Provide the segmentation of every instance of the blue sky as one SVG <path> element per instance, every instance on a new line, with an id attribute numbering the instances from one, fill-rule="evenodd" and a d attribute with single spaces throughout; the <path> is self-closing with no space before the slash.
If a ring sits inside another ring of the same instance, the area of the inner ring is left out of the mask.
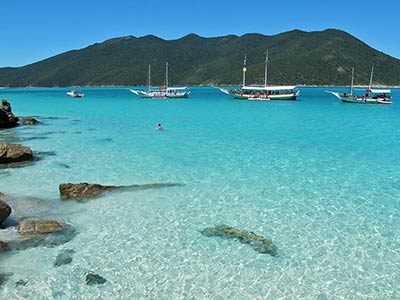
<path id="1" fill-rule="evenodd" d="M 332 0 L 328 1 L 249 0 L 245 1 L 209 0 L 180 1 L 172 0 L 167 1 L 131 0 L 96 1 L 74 0 L 63 1 L 51 0 L 5 0 L 0 2 L 1 22 L 0 67 L 26 65 L 69 50 L 83 48 L 91 44 L 115 37 L 130 35 L 139 36 L 153 34 L 165 39 L 177 39 L 192 32 L 207 37 L 231 34 L 259 33 L 271 35 L 294 29 L 309 31 L 315 31 L 334 28 L 346 31 L 375 48 L 392 56 L 400 58 L 400 1 L 389 0 L 373 1 L 369 0 L 359 1 Z"/>

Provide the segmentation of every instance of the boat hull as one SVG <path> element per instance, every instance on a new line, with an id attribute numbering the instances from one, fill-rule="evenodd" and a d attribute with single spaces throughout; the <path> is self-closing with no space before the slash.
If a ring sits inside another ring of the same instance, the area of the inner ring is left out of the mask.
<path id="1" fill-rule="evenodd" d="M 232 96 L 234 99 L 247 100 L 292 100 L 292 101 L 296 100 L 298 95 L 297 93 L 283 94 L 269 95 L 266 97 L 259 97 L 252 95 L 236 93 L 234 92 L 228 91 L 228 94 Z"/>

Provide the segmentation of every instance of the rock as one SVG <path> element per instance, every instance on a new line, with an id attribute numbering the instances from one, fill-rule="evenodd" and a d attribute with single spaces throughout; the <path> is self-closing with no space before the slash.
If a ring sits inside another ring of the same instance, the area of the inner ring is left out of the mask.
<path id="1" fill-rule="evenodd" d="M 208 237 L 217 236 L 221 237 L 228 238 L 238 239 L 240 242 L 252 245 L 255 250 L 260 253 L 265 253 L 269 254 L 273 256 L 278 256 L 277 247 L 273 244 L 272 240 L 267 239 L 252 232 L 244 230 L 237 229 L 226 225 L 222 225 L 214 227 L 204 229 L 200 233 Z"/>
<path id="2" fill-rule="evenodd" d="M 39 121 L 34 118 L 24 118 L 23 121 L 23 125 L 34 125 L 40 123 Z"/>
<path id="3" fill-rule="evenodd" d="M 33 155 L 32 150 L 28 147 L 17 144 L 10 144 L 2 142 L 0 142 L 0 164 L 5 164 L 14 162 L 29 161 L 33 160 Z"/>
<path id="4" fill-rule="evenodd" d="M 11 208 L 8 204 L 1 200 L 0 201 L 0 226 L 6 218 L 11 214 Z M 3 196 L 2 198 L 4 198 L 4 193 Z"/>
<path id="5" fill-rule="evenodd" d="M 0 273 L 0 287 L 7 281 L 8 277 L 12 276 L 14 274 L 10 272 L 6 272 L 8 273 Z"/>
<path id="6" fill-rule="evenodd" d="M 34 233 L 30 233 L 22 234 L 18 232 L 18 227 L 6 227 L 8 228 L 0 231 L 0 240 L 1 240 L 7 243 L 10 250 L 17 251 L 23 250 L 36 247 L 52 247 L 61 245 L 66 243 L 73 239 L 77 233 L 75 229 L 69 224 L 65 224 L 62 230 L 48 233 L 40 232 Z"/>
<path id="7" fill-rule="evenodd" d="M 2 241 L 0 241 L 0 252 L 2 252 L 9 251 L 10 249 L 7 243 Z"/>
<path id="8" fill-rule="evenodd" d="M 114 186 L 105 186 L 98 184 L 81 183 L 77 184 L 69 183 L 64 183 L 59 185 L 59 188 L 61 199 L 82 199 L 95 197 L 104 193 L 105 191 L 115 189 L 118 187 Z"/>
<path id="9" fill-rule="evenodd" d="M 0 109 L 0 128 L 10 128 L 18 126 L 18 124 L 19 118 L 15 116 L 15 115 L 11 113 L 7 113 L 4 111 Z"/>
<path id="10" fill-rule="evenodd" d="M 19 223 L 18 228 L 18 232 L 20 235 L 39 234 L 50 233 L 59 232 L 63 230 L 65 226 L 65 224 L 59 222 L 54 220 L 49 220 L 29 219 L 24 219 Z"/>
<path id="11" fill-rule="evenodd" d="M 130 191 L 135 190 L 155 189 L 159 188 L 176 186 L 183 185 L 176 183 L 158 183 L 137 185 L 121 186 L 104 186 L 99 184 L 81 183 L 76 184 L 72 183 L 63 183 L 59 185 L 60 196 L 62 200 L 66 200 L 71 199 L 80 200 L 88 198 L 93 198 L 99 196 L 101 196 L 104 192 L 114 190 Z"/>
<path id="12" fill-rule="evenodd" d="M 72 262 L 73 258 L 74 257 L 72 257 L 75 252 L 74 250 L 65 250 L 59 254 L 56 258 L 55 263 L 54 261 L 54 266 L 57 267 L 64 265 L 69 264 Z"/>
<path id="13" fill-rule="evenodd" d="M 3 200 L 3 202 L 5 198 L 5 194 L 1 192 L 0 193 L 0 200 Z"/>
<path id="14" fill-rule="evenodd" d="M 26 280 L 21 279 L 17 280 L 15 285 L 16 287 L 21 286 L 26 286 L 28 282 L 27 280 Z"/>
<path id="15" fill-rule="evenodd" d="M 101 276 L 97 274 L 93 273 L 88 273 L 86 276 L 85 280 L 87 285 L 104 284 L 107 280 Z"/>

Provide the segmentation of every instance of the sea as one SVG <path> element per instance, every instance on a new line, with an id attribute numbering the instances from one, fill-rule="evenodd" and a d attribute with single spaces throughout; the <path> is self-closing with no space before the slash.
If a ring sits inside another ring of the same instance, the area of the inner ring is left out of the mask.
<path id="1" fill-rule="evenodd" d="M 236 101 L 212 87 L 191 87 L 191 96 L 184 100 L 144 100 L 131 93 L 127 87 L 108 88 L 82 88 L 85 98 L 69 98 L 64 88 L 1 89 L 0 96 L 8 99 L 16 116 L 37 118 L 41 124 L 0 130 L 0 141 L 22 144 L 31 147 L 35 156 L 33 163 L 19 167 L 0 169 L 0 191 L 19 201 L 11 220 L 24 216 L 59 220 L 74 228 L 74 236 L 63 243 L 23 248 L 0 254 L 0 299 L 232 299 L 248 300 L 260 299 L 400 299 L 400 89 L 393 89 L 393 105 L 372 105 L 342 103 L 326 91 L 348 91 L 339 87 L 302 87 L 298 101 Z M 108 192 L 100 197 L 86 201 L 60 200 L 59 184 L 68 182 L 126 186 L 134 184 L 174 183 L 174 186 Z M 278 250 L 277 256 L 257 252 L 253 244 L 237 238 L 203 235 L 203 229 L 225 225 L 272 240 Z M 101 284 L 87 285 L 87 274 L 97 274 L 107 281 Z M 56 257 L 65 252 L 72 254 L 69 263 L 55 267 Z M 15 228 L 0 230 L 0 239 L 15 234 Z M 163 131 L 155 130 L 162 123 Z"/>

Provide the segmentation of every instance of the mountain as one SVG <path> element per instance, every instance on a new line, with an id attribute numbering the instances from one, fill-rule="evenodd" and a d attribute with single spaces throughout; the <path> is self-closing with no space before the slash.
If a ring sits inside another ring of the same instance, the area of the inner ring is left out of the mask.
<path id="1" fill-rule="evenodd" d="M 355 67 L 355 84 L 368 85 L 371 67 L 375 66 L 374 77 L 374 85 L 400 85 L 400 60 L 392 57 L 374 49 L 353 36 L 343 31 L 332 29 L 323 31 L 309 32 L 295 30 L 271 36 L 256 34 L 246 34 L 242 36 L 231 35 L 220 37 L 206 38 L 193 34 L 174 40 L 166 40 L 150 35 L 138 38 L 131 36 L 111 39 L 104 42 L 95 44 L 83 49 L 70 51 L 26 66 L 15 68 L 0 68 L 0 86 L 18 87 L 31 86 L 51 87 L 56 86 L 142 85 L 146 85 L 148 64 L 152 65 L 152 84 L 159 85 L 164 84 L 165 70 L 165 61 L 169 62 L 170 84 L 175 85 L 197 85 L 240 84 L 242 77 L 242 66 L 244 54 L 247 53 L 247 83 L 263 83 L 265 53 L 268 48 L 269 54 L 268 76 L 270 84 L 341 85 L 349 85 L 351 74 L 351 68 Z"/>

